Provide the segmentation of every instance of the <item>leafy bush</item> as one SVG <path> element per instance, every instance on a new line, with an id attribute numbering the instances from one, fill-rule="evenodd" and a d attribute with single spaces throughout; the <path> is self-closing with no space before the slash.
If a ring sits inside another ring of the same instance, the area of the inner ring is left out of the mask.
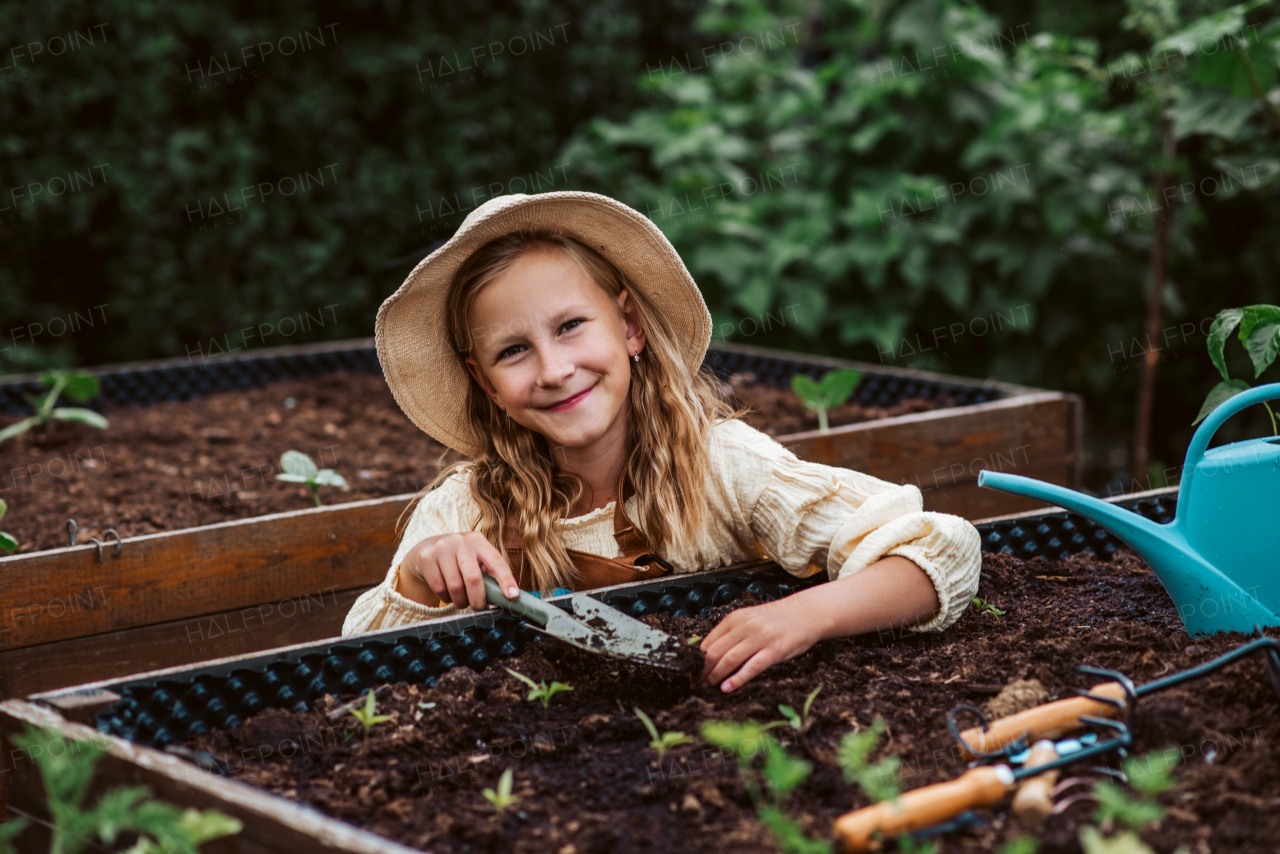
<path id="1" fill-rule="evenodd" d="M 1248 91 L 1245 59 L 1274 101 L 1278 10 L 1238 6 L 1198 18 L 1175 3 L 1132 1 L 1122 51 L 1103 56 L 1097 40 L 1029 30 L 962 0 L 911 0 L 895 3 L 714 0 L 698 21 L 709 45 L 748 33 L 779 34 L 768 50 L 713 53 L 702 68 L 643 76 L 652 101 L 625 121 L 593 120 L 565 149 L 562 159 L 589 163 L 588 188 L 615 195 L 651 215 L 675 245 L 705 294 L 721 336 L 766 330 L 751 342 L 1077 391 L 1087 395 L 1088 435 L 1114 445 L 1128 433 L 1142 355 L 1158 347 L 1169 363 L 1161 366 L 1156 424 L 1187 421 L 1162 415 L 1199 406 L 1191 390 L 1205 371 L 1171 351 L 1205 333 L 1205 311 L 1229 293 L 1265 293 L 1280 258 L 1278 199 L 1275 107 Z M 1153 181 L 1166 165 L 1177 177 L 1163 336 L 1144 343 L 1142 330 L 1151 250 Z M 1247 50 L 1181 54 L 1168 46 L 1247 33 Z M 1159 433 L 1156 454 L 1175 459 L 1191 431 Z M 1161 127 L 1168 120 L 1180 143 L 1175 164 L 1163 161 Z M 1152 47 L 1167 67 L 1152 67 Z"/>
<path id="2" fill-rule="evenodd" d="M 1222 310 L 1215 319 L 1206 343 L 1211 360 L 1223 378 L 1208 394 L 1194 423 L 1198 423 L 1225 401 L 1251 387 L 1247 381 L 1229 377 L 1224 356 L 1225 344 L 1231 333 L 1239 326 L 1238 338 L 1243 343 L 1252 362 L 1255 380 L 1275 361 L 1280 352 L 1280 307 L 1273 305 L 1253 305 L 1242 308 Z M 1263 402 L 1269 415 L 1273 433 L 1280 434 L 1275 414 L 1268 403 Z"/>
<path id="3" fill-rule="evenodd" d="M 53 825 L 51 854 L 77 854 L 96 840 L 112 846 L 122 834 L 133 832 L 139 835 L 138 842 L 129 850 L 130 854 L 198 854 L 198 846 L 205 841 L 239 833 L 243 826 L 239 820 L 214 810 L 181 809 L 166 802 L 153 800 L 149 786 L 117 787 L 103 794 L 92 808 L 82 805 L 99 759 L 107 749 L 94 741 L 69 742 L 55 730 L 28 726 L 26 734 L 14 736 L 12 740 L 39 768 Z M 11 840 L 21 833 L 27 822 L 23 819 L 12 819 L 0 827 L 0 854 L 8 853 Z M 49 748 L 59 743 L 63 748 L 59 753 Z"/>

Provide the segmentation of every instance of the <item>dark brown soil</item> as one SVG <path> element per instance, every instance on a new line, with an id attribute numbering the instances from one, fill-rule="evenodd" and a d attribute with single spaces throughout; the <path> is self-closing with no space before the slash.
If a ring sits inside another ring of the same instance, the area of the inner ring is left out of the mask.
<path id="1" fill-rule="evenodd" d="M 380 375 L 340 373 L 314 379 L 275 383 L 260 389 L 219 393 L 184 402 L 167 402 L 144 408 L 103 406 L 111 425 L 105 431 L 69 422 L 57 422 L 48 437 L 34 430 L 0 444 L 0 496 L 10 507 L 0 526 L 19 540 L 19 554 L 67 546 L 66 520 L 76 519 L 81 544 L 111 528 L 128 537 L 314 507 L 308 488 L 275 480 L 282 452 L 297 449 L 344 476 L 351 491 L 322 487 L 320 500 L 326 505 L 415 492 L 431 481 L 442 453 L 446 462 L 462 458 L 418 430 L 402 413 Z M 743 420 L 773 436 L 817 428 L 816 416 L 802 409 L 792 392 L 735 380 L 731 382 L 740 403 L 758 409 Z M 832 412 L 832 425 L 914 412 L 934 406 L 926 401 L 911 401 L 891 409 L 867 410 L 848 405 Z M 0 418 L 0 428 L 20 419 Z"/>
<path id="2" fill-rule="evenodd" d="M 834 756 L 841 736 L 882 716 L 889 726 L 883 752 L 900 756 L 904 790 L 958 776 L 965 769 L 945 723 L 947 710 L 959 704 L 980 705 L 993 717 L 1032 703 L 1068 696 L 1101 680 L 1075 672 L 1080 663 L 1120 669 L 1139 684 L 1195 666 L 1248 640 L 1240 633 L 1193 640 L 1184 633 L 1173 605 L 1145 564 L 1127 551 L 1106 563 L 1085 553 L 1063 563 L 986 554 L 979 596 L 1008 612 L 998 619 L 971 606 L 956 625 L 940 635 L 892 632 L 823 642 L 726 696 L 713 689 L 692 690 L 677 676 L 602 659 L 547 639 L 479 674 L 462 667 L 444 674 L 433 688 L 403 684 L 383 688 L 377 711 L 393 717 L 364 735 L 350 714 L 264 712 L 235 730 L 202 736 L 188 747 L 213 752 L 229 763 L 233 776 L 406 844 L 437 852 L 776 852 L 771 835 L 758 821 L 733 761 L 700 741 L 675 748 L 660 767 L 633 707 L 645 709 L 660 730 L 697 735 L 704 720 L 779 720 L 778 703 L 800 708 L 811 689 L 822 683 L 803 741 L 785 727 L 775 730 L 789 751 L 810 758 L 815 769 L 791 797 L 789 811 L 816 837 L 828 837 L 835 817 L 870 802 L 858 788 L 844 782 Z M 1254 656 L 1190 683 L 1141 699 L 1135 720 L 1135 753 L 1179 749 L 1176 787 L 1159 797 L 1169 814 L 1142 836 L 1158 852 L 1276 851 L 1280 841 L 1280 717 L 1260 657 Z M 946 851 L 993 851 L 1025 832 L 999 811 L 981 810 L 986 825 L 946 836 Z M 1092 805 L 1078 802 L 1034 829 L 1044 852 L 1078 851 L 1077 830 L 1091 821 Z M 575 690 L 556 695 L 545 713 L 503 666 L 535 679 L 568 682 Z M 512 768 L 517 803 L 500 818 L 480 792 Z M 749 601 L 716 610 L 713 620 L 646 617 L 682 637 L 704 634 L 724 613 Z M 1094 777 L 1094 760 L 1063 772 Z M 327 698 L 326 710 L 355 697 Z"/>
<path id="3" fill-rule="evenodd" d="M 819 429 L 817 413 L 804 408 L 798 396 L 789 388 L 782 388 L 756 383 L 754 374 L 749 371 L 729 376 L 726 385 L 735 405 L 752 407 L 753 413 L 745 417 L 745 421 L 768 435 L 781 436 Z M 954 405 L 954 400 L 945 396 L 936 401 L 920 399 L 907 399 L 891 407 L 864 407 L 854 402 L 844 404 L 828 411 L 828 425 L 834 427 L 927 411 Z"/>
<path id="4" fill-rule="evenodd" d="M 102 407 L 111 424 L 106 430 L 60 421 L 47 438 L 32 431 L 0 444 L 0 495 L 10 506 L 0 526 L 20 540 L 19 553 L 67 546 L 66 519 L 76 518 L 81 543 L 111 528 L 126 537 L 314 507 L 308 487 L 275 480 L 282 452 L 292 449 L 306 453 L 323 468 L 332 468 L 345 478 L 351 490 L 322 486 L 319 499 L 327 505 L 418 491 L 431 480 L 443 447 L 414 426 L 402 413 L 380 375 L 344 373 L 301 381 L 278 382 L 259 389 L 219 393 L 183 402 L 164 402 L 148 407 Z"/>

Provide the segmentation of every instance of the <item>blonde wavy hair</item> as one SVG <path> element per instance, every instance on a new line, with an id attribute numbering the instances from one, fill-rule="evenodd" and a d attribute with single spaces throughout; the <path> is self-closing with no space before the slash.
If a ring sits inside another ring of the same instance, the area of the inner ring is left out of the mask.
<path id="1" fill-rule="evenodd" d="M 574 262 L 615 302 L 625 287 L 647 338 L 642 359 L 632 362 L 624 476 L 629 478 L 637 496 L 638 512 L 631 518 L 660 556 L 671 544 L 696 542 L 710 522 L 704 488 L 711 466 L 706 439 L 712 424 L 741 417 L 750 410 L 733 408 L 722 394 L 720 381 L 708 367 L 690 372 L 666 322 L 644 295 L 608 260 L 570 235 L 556 230 L 516 231 L 493 240 L 474 252 L 456 272 L 446 302 L 451 345 L 463 363 L 475 346 L 470 314 L 483 287 L 506 273 L 518 259 L 532 252 L 554 252 Z M 482 513 L 472 528 L 479 531 L 508 558 L 504 542 L 509 522 L 519 527 L 526 566 L 537 589 L 546 595 L 558 587 L 574 588 L 576 572 L 555 522 L 566 518 L 586 487 L 580 477 L 554 465 L 546 438 L 509 418 L 471 377 L 464 405 L 474 430 L 484 446 L 478 456 L 444 466 L 409 506 L 407 514 L 421 497 L 457 473 L 470 473 L 470 490 Z"/>

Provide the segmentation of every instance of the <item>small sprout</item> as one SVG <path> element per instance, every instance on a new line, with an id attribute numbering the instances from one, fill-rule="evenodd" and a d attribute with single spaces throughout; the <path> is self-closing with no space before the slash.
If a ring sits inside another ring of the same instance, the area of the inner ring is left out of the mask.
<path id="1" fill-rule="evenodd" d="M 3 549 L 6 553 L 11 554 L 17 550 L 19 544 L 17 540 L 10 534 L 0 531 L 0 549 Z M 4 516 L 7 511 L 7 503 L 2 499 L 0 499 L 0 519 Z"/>
<path id="2" fill-rule="evenodd" d="M 992 602 L 984 600 L 978 597 L 973 597 L 972 604 L 979 609 L 979 613 L 990 615 L 999 621 L 999 617 L 1006 614 L 1007 610 L 998 609 Z"/>
<path id="3" fill-rule="evenodd" d="M 531 687 L 530 693 L 527 699 L 531 701 L 540 699 L 544 706 L 544 711 L 548 708 L 552 697 L 559 692 L 574 690 L 567 684 L 555 681 L 549 685 L 544 681 L 540 683 L 536 683 L 531 679 L 505 667 L 506 671 Z"/>
<path id="4" fill-rule="evenodd" d="M 848 369 L 837 369 L 827 372 L 821 379 L 817 381 L 805 374 L 796 374 L 791 377 L 791 387 L 800 398 L 804 408 L 816 412 L 818 417 L 820 430 L 824 432 L 829 430 L 828 411 L 846 402 L 862 377 L 862 372 Z"/>
<path id="5" fill-rule="evenodd" d="M 698 635 L 700 636 L 694 636 L 687 639 L 686 644 L 691 646 L 697 644 L 702 640 L 704 636 Z"/>
<path id="6" fill-rule="evenodd" d="M 837 760 L 841 767 L 846 782 L 856 782 L 873 801 L 896 800 L 898 793 L 897 777 L 900 766 L 900 758 L 891 755 L 872 765 L 869 758 L 886 727 L 885 720 L 877 717 L 872 726 L 845 735 L 841 741 L 837 754 Z"/>
<path id="7" fill-rule="evenodd" d="M 421 702 L 417 704 L 418 709 L 428 710 L 436 707 L 437 703 L 433 702 L 426 703 Z"/>
<path id="8" fill-rule="evenodd" d="M 634 710 L 637 716 L 641 719 L 652 738 L 649 746 L 654 748 L 658 754 L 658 761 L 661 763 L 667 751 L 679 745 L 694 742 L 693 738 L 680 732 L 667 732 L 660 735 L 653 721 L 637 706 Z"/>
<path id="9" fill-rule="evenodd" d="M 801 713 L 797 713 L 791 706 L 783 704 L 778 706 L 779 710 L 795 730 L 802 730 L 807 727 L 810 709 L 816 697 L 823 687 L 821 682 L 808 696 Z"/>
<path id="10" fill-rule="evenodd" d="M 519 797 L 512 795 L 513 773 L 512 768 L 507 768 L 499 778 L 497 791 L 490 788 L 483 789 L 482 794 L 494 807 L 500 816 L 504 813 L 505 809 L 517 802 Z"/>
<path id="11" fill-rule="evenodd" d="M 349 485 L 341 475 L 330 469 L 319 469 L 317 465 L 307 454 L 293 450 L 288 450 L 281 457 L 282 474 L 277 474 L 276 479 L 281 481 L 306 484 L 310 488 L 316 507 L 322 506 L 317 490 L 321 486 L 336 486 L 349 491 Z"/>
<path id="12" fill-rule="evenodd" d="M 100 429 L 106 429 L 109 425 L 107 419 L 93 410 L 75 407 L 54 407 L 58 397 L 65 393 L 66 397 L 77 402 L 84 402 L 99 394 L 99 382 L 96 376 L 88 373 L 63 370 L 50 370 L 41 375 L 41 383 L 51 390 L 42 396 L 24 395 L 36 411 L 35 415 L 23 419 L 0 430 L 0 443 L 36 427 L 47 431 L 53 421 L 60 420 L 82 423 Z"/>
<path id="13" fill-rule="evenodd" d="M 350 713 L 358 719 L 364 726 L 366 741 L 371 727 L 379 723 L 391 720 L 391 716 L 375 714 L 376 708 L 376 701 L 374 692 L 371 688 L 367 694 L 363 709 L 358 707 L 351 709 Z"/>

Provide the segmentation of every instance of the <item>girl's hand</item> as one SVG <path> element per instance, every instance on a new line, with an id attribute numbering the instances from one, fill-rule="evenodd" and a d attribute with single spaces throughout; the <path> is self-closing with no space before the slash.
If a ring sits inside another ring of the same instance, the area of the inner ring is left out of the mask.
<path id="1" fill-rule="evenodd" d="M 722 691 L 728 692 L 744 684 L 772 665 L 801 655 L 823 637 L 813 621 L 806 615 L 803 601 L 795 596 L 733 611 L 706 636 L 700 646 L 706 657 L 702 680 L 712 684 L 719 683 Z"/>
<path id="2" fill-rule="evenodd" d="M 478 531 L 433 536 L 420 541 L 407 553 L 400 566 L 398 592 L 410 599 L 434 607 L 451 603 L 461 608 L 469 605 L 476 611 L 488 607 L 482 575 L 486 574 L 494 578 L 508 599 L 517 598 L 519 590 L 510 567 L 499 551 Z"/>

